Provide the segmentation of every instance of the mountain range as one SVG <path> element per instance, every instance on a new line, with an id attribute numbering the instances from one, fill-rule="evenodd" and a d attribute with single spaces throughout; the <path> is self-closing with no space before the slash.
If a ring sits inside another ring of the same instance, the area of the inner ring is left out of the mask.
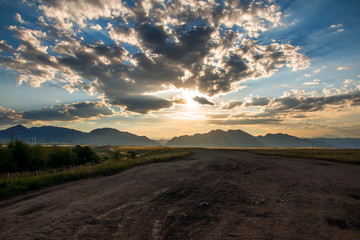
<path id="1" fill-rule="evenodd" d="M 245 148 L 250 147 L 316 147 L 339 148 L 360 148 L 360 138 L 313 138 L 307 139 L 279 133 L 277 134 L 267 134 L 263 136 L 254 136 L 241 130 L 230 130 L 226 131 L 220 130 L 215 130 L 202 134 L 186 135 L 173 138 L 165 143 L 164 139 L 160 143 L 145 136 L 139 136 L 131 133 L 119 131 L 117 129 L 107 128 L 96 129 L 88 133 L 72 129 L 60 127 L 48 126 L 27 128 L 21 125 L 18 125 L 4 130 L 0 130 L 0 142 L 5 143 L 13 139 L 21 140 L 31 144 L 55 144 L 60 145 L 64 144 L 101 145 L 145 146 L 157 146 L 161 145 L 183 147 L 241 147 Z"/>
<path id="2" fill-rule="evenodd" d="M 72 129 L 60 127 L 48 126 L 27 128 L 21 125 L 18 125 L 7 129 L 0 131 L 0 142 L 7 142 L 13 139 L 21 140 L 33 144 L 71 144 L 94 145 L 115 145 L 138 146 L 156 146 L 160 144 L 144 136 L 139 136 L 126 132 L 122 132 L 112 128 L 106 128 L 96 129 L 88 133 Z"/>
<path id="3" fill-rule="evenodd" d="M 268 134 L 264 136 L 259 136 L 255 137 L 241 130 L 233 130 L 225 131 L 219 130 L 215 130 L 204 134 L 197 134 L 190 136 L 185 136 L 175 137 L 169 141 L 166 145 L 169 146 L 179 146 L 186 147 L 190 146 L 197 147 L 244 147 L 242 148 L 251 147 L 336 147 L 323 141 L 304 139 L 280 133 L 278 134 Z"/>

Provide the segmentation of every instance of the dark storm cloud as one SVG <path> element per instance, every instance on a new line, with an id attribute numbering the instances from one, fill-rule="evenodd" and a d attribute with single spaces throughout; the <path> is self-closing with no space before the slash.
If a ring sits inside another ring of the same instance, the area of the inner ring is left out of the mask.
<path id="1" fill-rule="evenodd" d="M 140 38 L 141 38 L 145 46 L 149 48 L 153 48 L 157 49 L 165 45 L 166 45 L 166 41 L 168 37 L 162 27 L 158 26 L 153 26 L 149 24 L 144 24 L 140 26 L 138 30 Z"/>
<path id="2" fill-rule="evenodd" d="M 79 118 L 90 118 L 95 116 L 104 115 L 112 115 L 113 111 L 106 105 L 100 102 L 82 102 L 80 103 L 75 103 L 71 104 L 67 111 L 72 115 Z"/>
<path id="3" fill-rule="evenodd" d="M 142 95 L 140 96 L 133 96 L 120 99 L 116 101 L 112 102 L 112 104 L 119 105 L 125 105 L 129 111 L 140 113 L 144 114 L 149 112 L 150 111 L 159 110 L 165 108 L 170 108 L 173 104 L 174 103 L 163 98 L 147 95 Z"/>
<path id="4" fill-rule="evenodd" d="M 211 38 L 210 35 L 214 31 L 211 27 L 202 26 L 186 31 L 181 31 L 177 34 L 179 39 L 179 44 L 174 46 L 175 52 L 169 49 L 173 47 L 172 44 L 165 49 L 162 50 L 163 53 L 171 59 L 173 59 L 178 62 L 180 62 L 186 65 L 196 64 L 206 56 L 209 52 L 211 48 L 211 43 L 209 42 Z"/>
<path id="5" fill-rule="evenodd" d="M 39 110 L 26 111 L 22 113 L 22 118 L 28 120 L 54 121 L 69 121 L 73 120 L 86 118 L 97 117 L 107 115 L 112 115 L 113 113 L 111 109 L 108 106 L 101 102 L 84 102 L 80 103 L 76 103 L 63 105 L 57 105 L 49 107 L 45 107 Z"/>
<path id="6" fill-rule="evenodd" d="M 159 84 L 167 83 L 170 78 L 175 85 L 180 83 L 181 81 L 180 79 L 182 75 L 182 70 L 179 66 L 167 64 L 166 59 L 161 58 L 153 59 L 149 57 L 142 53 L 138 53 L 133 56 L 133 59 L 137 61 L 137 65 L 136 68 L 130 68 L 129 72 L 128 72 L 127 76 L 134 80 L 136 82 L 143 83 L 139 87 L 139 91 L 148 90 L 159 89 Z"/>
<path id="7" fill-rule="evenodd" d="M 214 103 L 203 97 L 201 97 L 197 96 L 192 99 L 202 105 L 213 105 L 211 106 L 215 105 Z"/>
<path id="8" fill-rule="evenodd" d="M 244 61 L 241 57 L 241 56 L 234 54 L 235 55 L 231 55 L 230 59 L 226 62 L 226 66 L 229 70 L 228 73 L 229 77 L 234 78 L 238 78 L 243 72 L 247 70 L 247 67 Z"/>

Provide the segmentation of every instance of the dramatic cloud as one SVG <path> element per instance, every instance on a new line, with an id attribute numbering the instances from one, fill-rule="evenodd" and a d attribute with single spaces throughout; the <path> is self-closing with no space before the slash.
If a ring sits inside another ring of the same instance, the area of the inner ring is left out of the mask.
<path id="1" fill-rule="evenodd" d="M 49 107 L 45 107 L 39 110 L 35 110 L 22 112 L 16 112 L 13 110 L 4 108 L 0 106 L 0 124 L 9 124 L 21 122 L 42 121 L 68 121 L 86 119 L 99 117 L 104 116 L 109 116 L 114 114 L 113 110 L 106 104 L 102 102 L 79 102 L 81 103 L 76 103 L 61 105 L 56 105 Z"/>
<path id="2" fill-rule="evenodd" d="M 0 40 L 0 52 L 7 52 L 15 50 L 3 40 Z"/>
<path id="3" fill-rule="evenodd" d="M 243 125 L 266 124 L 274 124 L 287 122 L 292 119 L 300 119 L 304 120 L 310 117 L 311 120 L 311 113 L 320 113 L 339 110 L 346 106 L 351 107 L 355 107 L 360 106 L 360 90 L 352 90 L 338 94 L 323 96 L 318 96 L 313 93 L 296 90 L 291 92 L 287 92 L 281 97 L 268 98 L 264 97 L 253 97 L 247 98 L 245 102 L 231 101 L 220 109 L 222 113 L 205 115 L 208 119 L 208 123 L 215 125 Z M 261 109 L 255 111 L 252 107 L 258 107 Z"/>
<path id="4" fill-rule="evenodd" d="M 239 107 L 243 105 L 243 102 L 241 101 L 231 101 L 229 102 L 222 107 L 222 109 L 227 110 L 233 109 Z"/>
<path id="5" fill-rule="evenodd" d="M 146 95 L 144 96 L 127 97 L 125 98 L 119 99 L 119 102 L 112 102 L 113 104 L 120 105 L 125 105 L 127 108 L 127 110 L 144 114 L 149 112 L 150 111 L 159 110 L 165 108 L 170 108 L 173 104 L 173 102 L 162 98 Z M 173 101 L 177 103 L 182 103 L 182 101 L 177 100 Z"/>
<path id="6" fill-rule="evenodd" d="M 246 100 L 248 100 L 245 104 L 246 107 L 257 106 L 265 106 L 269 104 L 270 100 L 270 98 L 262 97 L 254 97 L 252 98 Z"/>
<path id="7" fill-rule="evenodd" d="M 283 114 L 293 114 L 309 112 L 323 111 L 327 107 L 335 107 L 342 108 L 346 103 L 352 106 L 358 105 L 360 98 L 360 90 L 353 90 L 345 93 L 333 95 L 325 96 L 306 96 L 301 92 L 296 92 L 288 93 L 284 96 L 279 98 L 271 98 L 266 106 L 264 105 L 263 113 L 259 113 L 258 117 L 259 116 L 277 116 Z"/>
<path id="8" fill-rule="evenodd" d="M 173 106 L 173 96 L 168 99 L 159 99 L 150 93 L 175 89 L 185 89 L 191 91 L 198 91 L 208 97 L 218 96 L 239 90 L 239 81 L 269 77 L 285 66 L 295 71 L 308 68 L 310 64 L 309 58 L 302 53 L 300 47 L 274 40 L 268 44 L 258 38 L 265 32 L 281 25 L 282 14 L 278 5 L 272 1 L 199 1 L 195 0 L 151 1 L 124 2 L 112 0 L 87 1 L 83 0 L 63 1 L 44 0 L 36 3 L 42 14 L 33 28 L 21 26 L 8 26 L 20 43 L 17 47 L 8 45 L 2 40 L 0 44 L 0 50 L 10 52 L 11 54 L 1 54 L 2 64 L 18 73 L 17 79 L 19 84 L 27 83 L 34 87 L 39 87 L 46 82 L 56 83 L 69 91 L 82 90 L 90 94 L 96 92 L 104 96 L 105 100 L 134 112 L 145 113 Z M 200 104 L 215 104 L 198 99 Z M 16 17 L 21 24 L 22 19 L 19 13 Z"/>
<path id="9" fill-rule="evenodd" d="M 22 118 L 28 120 L 53 121 L 65 121 L 90 118 L 108 115 L 112 115 L 113 111 L 109 107 L 109 106 L 101 102 L 83 102 L 81 103 L 77 103 L 61 105 L 57 105 L 43 108 L 39 110 L 27 111 L 22 113 Z"/>
<path id="10" fill-rule="evenodd" d="M 201 97 L 197 96 L 192 99 L 202 105 L 213 105 L 211 106 L 215 105 L 214 103 L 203 97 Z"/>
<path id="11" fill-rule="evenodd" d="M 20 118 L 21 118 L 21 114 L 15 112 L 15 111 L 11 109 L 7 109 L 0 106 L 0 124 L 10 124 L 17 123 Z"/>

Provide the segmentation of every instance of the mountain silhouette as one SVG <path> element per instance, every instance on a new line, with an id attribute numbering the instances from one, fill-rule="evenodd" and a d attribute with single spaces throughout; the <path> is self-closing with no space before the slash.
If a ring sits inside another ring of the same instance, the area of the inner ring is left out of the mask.
<path id="1" fill-rule="evenodd" d="M 220 130 L 214 130 L 207 133 L 181 136 L 172 138 L 171 140 L 167 141 L 166 146 L 190 147 L 237 147 L 241 148 L 254 147 L 317 147 L 340 148 L 360 148 L 360 138 L 300 138 L 286 134 L 279 133 L 277 134 L 267 134 L 263 136 L 254 136 L 241 130 L 230 130 L 226 131 Z M 27 128 L 21 125 L 17 125 L 4 130 L 0 130 L 0 143 L 6 143 L 12 140 L 21 140 L 31 144 L 55 144 L 59 145 L 66 144 L 72 145 L 76 144 L 89 145 L 112 145 L 135 146 L 157 146 L 161 144 L 145 136 L 140 136 L 127 132 L 120 131 L 113 128 L 102 128 L 93 130 L 89 133 L 63 127 L 47 126 Z"/>
<path id="2" fill-rule="evenodd" d="M 226 132 L 221 130 L 215 130 L 204 134 L 197 134 L 190 136 L 185 136 L 175 137 L 166 143 L 167 146 L 177 146 L 186 147 L 190 146 L 199 147 L 263 147 L 263 144 L 260 142 L 253 136 L 241 130 L 230 130 Z"/>
<path id="3" fill-rule="evenodd" d="M 174 138 L 167 142 L 166 146 L 173 146 L 186 147 L 190 146 L 197 147 L 254 147 L 336 147 L 332 145 L 321 141 L 315 140 L 304 139 L 289 135 L 285 134 L 268 134 L 264 136 L 260 136 L 256 137 L 249 134 L 243 131 L 239 130 L 230 130 L 226 132 L 221 130 L 215 130 L 208 133 L 200 134 L 196 134 L 191 136 L 187 135 Z"/>
<path id="4" fill-rule="evenodd" d="M 312 138 L 311 140 L 313 141 L 322 142 L 329 145 L 333 146 L 337 148 L 360 148 L 360 138 L 336 138 L 330 137 L 332 138 Z"/>
<path id="5" fill-rule="evenodd" d="M 21 125 L 16 125 L 18 126 L 11 127 L 5 130 L 0 130 L 0 142 L 5 143 L 11 140 L 21 140 L 28 143 L 35 144 L 74 144 L 97 145 L 116 145 L 139 146 L 156 146 L 160 144 L 146 137 L 133 134 L 127 132 L 123 132 L 110 128 L 96 129 L 88 133 L 72 129 L 60 127 L 48 126 L 27 128 Z"/>
<path id="6" fill-rule="evenodd" d="M 329 144 L 319 141 L 312 141 L 308 139 L 304 139 L 293 136 L 286 134 L 279 133 L 277 134 L 267 134 L 264 136 L 258 136 L 257 139 L 266 147 L 334 147 L 330 144 Z"/>
<path id="7" fill-rule="evenodd" d="M 89 134 L 91 138 L 91 143 L 87 143 L 89 144 L 94 145 L 111 145 L 144 146 L 155 146 L 160 144 L 144 136 L 139 136 L 126 132 L 122 132 L 112 128 L 103 128 L 101 129 L 96 129 L 90 132 Z"/>

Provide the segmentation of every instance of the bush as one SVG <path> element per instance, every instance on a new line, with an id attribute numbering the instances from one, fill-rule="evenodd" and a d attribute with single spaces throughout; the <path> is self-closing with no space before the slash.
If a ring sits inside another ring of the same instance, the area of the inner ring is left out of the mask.
<path id="1" fill-rule="evenodd" d="M 8 143 L 7 147 L 9 151 L 10 151 L 12 156 L 12 160 L 16 166 L 16 170 L 26 170 L 30 169 L 30 165 L 32 156 L 32 153 L 29 145 L 21 141 L 17 140 Z"/>
<path id="2" fill-rule="evenodd" d="M 113 158 L 117 160 L 119 160 L 121 157 L 121 151 L 119 150 L 115 150 L 113 154 Z"/>
<path id="3" fill-rule="evenodd" d="M 55 168 L 85 164 L 90 162 L 92 163 L 96 163 L 100 162 L 100 158 L 96 154 L 90 147 L 86 146 L 83 147 L 78 145 L 72 149 L 59 147 L 45 147 L 38 145 L 33 146 L 21 141 L 16 140 L 8 143 L 6 147 L 0 146 L 0 173 L 9 172 L 41 170 L 49 168 Z"/>
<path id="4" fill-rule="evenodd" d="M 14 161 L 13 162 L 12 154 L 10 150 L 6 148 L 0 148 L 0 173 L 16 171 L 17 167 Z"/>
<path id="5" fill-rule="evenodd" d="M 76 165 L 78 161 L 76 154 L 71 150 L 66 148 L 62 149 L 60 148 L 58 148 L 54 150 L 54 152 L 49 155 L 49 159 L 48 166 L 51 168 L 56 168 L 74 165 Z"/>
<path id="6" fill-rule="evenodd" d="M 40 145 L 35 145 L 31 147 L 32 156 L 28 165 L 29 165 L 29 170 L 35 170 L 46 169 L 49 159 L 49 149 Z"/>
<path id="7" fill-rule="evenodd" d="M 132 159 L 136 159 L 136 152 L 132 150 L 129 150 L 127 153 L 130 159 L 131 158 Z"/>

